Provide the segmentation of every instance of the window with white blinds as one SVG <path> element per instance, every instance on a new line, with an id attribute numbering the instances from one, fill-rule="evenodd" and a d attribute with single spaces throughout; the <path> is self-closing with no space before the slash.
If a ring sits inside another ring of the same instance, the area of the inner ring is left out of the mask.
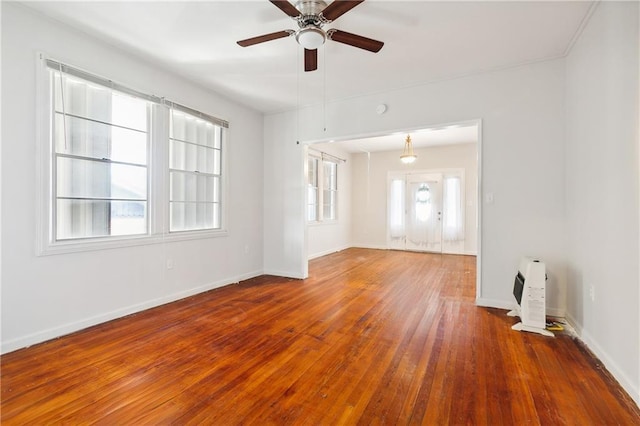
<path id="1" fill-rule="evenodd" d="M 307 194 L 307 220 L 311 222 L 318 221 L 319 216 L 318 212 L 319 204 L 319 181 L 318 177 L 319 171 L 319 158 L 310 156 L 308 158 Z"/>
<path id="2" fill-rule="evenodd" d="M 133 90 L 108 80 L 42 57 L 43 69 L 39 98 L 42 103 L 41 136 L 39 163 L 41 206 L 38 213 L 41 232 L 40 253 L 56 252 L 56 246 L 74 252 L 74 244 L 84 248 L 93 244 L 100 249 L 100 242 L 138 241 L 159 236 L 165 238 L 194 238 L 224 235 L 224 151 L 227 122 L 181 105 Z"/>
<path id="3" fill-rule="evenodd" d="M 328 158 L 324 158 L 324 154 L 319 156 L 309 154 L 307 158 L 307 222 L 316 222 L 333 221 L 337 220 L 338 186 L 338 163 Z"/>
<path id="4" fill-rule="evenodd" d="M 125 94 L 51 68 L 50 78 L 53 95 L 53 132 L 54 148 L 52 165 L 53 177 L 54 207 L 52 213 L 55 220 L 55 240 L 63 240 L 122 235 L 133 235 L 146 234 L 148 229 L 148 141 L 149 102 Z"/>
<path id="5" fill-rule="evenodd" d="M 221 190 L 222 168 L 222 127 L 204 119 L 175 109 L 171 109 L 170 150 L 169 160 L 170 186 L 170 228 L 171 232 L 204 229 L 221 229 Z"/>
<path id="6" fill-rule="evenodd" d="M 337 184 L 337 163 L 325 160 L 323 160 L 323 220 L 337 220 L 337 193 L 338 189 Z"/>

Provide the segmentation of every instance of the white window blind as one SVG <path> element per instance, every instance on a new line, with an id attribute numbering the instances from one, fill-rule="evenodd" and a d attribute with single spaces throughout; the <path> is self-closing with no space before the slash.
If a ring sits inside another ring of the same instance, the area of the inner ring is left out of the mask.
<path id="1" fill-rule="evenodd" d="M 229 125 L 226 121 L 152 95 L 142 93 L 109 80 L 41 56 L 38 92 L 40 118 L 39 122 L 38 169 L 39 173 L 38 250 L 41 255 L 140 244 L 170 239 L 191 239 L 226 235 L 224 228 L 224 154 L 226 133 Z"/>
<path id="2" fill-rule="evenodd" d="M 445 241 L 457 241 L 464 240 L 463 212 L 462 207 L 461 179 L 458 175 L 444 178 L 443 227 L 443 237 Z"/>
<path id="3" fill-rule="evenodd" d="M 398 238 L 403 239 L 405 236 L 405 179 L 393 179 L 390 184 L 389 191 L 389 232 L 392 239 Z"/>
<path id="4" fill-rule="evenodd" d="M 172 107 L 171 114 L 169 169 L 170 179 L 170 232 L 205 229 L 221 229 L 221 204 L 222 196 L 221 192 L 222 164 L 222 127 L 210 121 L 176 109 Z"/>
<path id="5" fill-rule="evenodd" d="M 311 156 L 308 157 L 307 195 L 307 221 L 316 221 L 320 218 L 318 216 L 319 196 L 319 158 Z"/>
<path id="6" fill-rule="evenodd" d="M 148 230 L 148 175 L 147 170 L 149 147 L 148 129 L 149 101 L 135 98 L 129 95 L 69 73 L 60 67 L 49 70 L 53 104 L 53 146 L 52 172 L 54 194 L 55 240 L 66 240 L 108 236 L 145 234 Z"/>
<path id="7" fill-rule="evenodd" d="M 337 220 L 337 163 L 325 160 L 323 160 L 323 220 Z"/>
<path id="8" fill-rule="evenodd" d="M 345 161 L 337 157 L 310 148 L 315 154 L 309 153 L 307 159 L 307 222 L 315 222 L 334 221 L 338 219 L 338 162 Z"/>

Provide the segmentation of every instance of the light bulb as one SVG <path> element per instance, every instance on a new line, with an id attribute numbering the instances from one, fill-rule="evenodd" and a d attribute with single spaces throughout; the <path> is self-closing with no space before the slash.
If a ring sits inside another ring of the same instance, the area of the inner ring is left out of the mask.
<path id="1" fill-rule="evenodd" d="M 298 43 L 306 49 L 310 50 L 314 50 L 318 48 L 324 44 L 326 37 L 324 31 L 319 28 L 311 26 L 312 27 L 301 28 L 296 34 L 296 39 Z"/>

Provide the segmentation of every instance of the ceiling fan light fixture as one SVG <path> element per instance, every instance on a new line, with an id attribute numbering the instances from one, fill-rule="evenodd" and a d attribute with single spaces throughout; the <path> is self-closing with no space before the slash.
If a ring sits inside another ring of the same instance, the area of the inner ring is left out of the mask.
<path id="1" fill-rule="evenodd" d="M 400 157 L 402 163 L 407 164 L 413 163 L 417 158 L 417 155 L 414 154 L 410 135 L 407 135 L 405 142 L 405 144 L 402 155 Z"/>
<path id="2" fill-rule="evenodd" d="M 302 46 L 306 49 L 310 50 L 314 50 L 318 48 L 323 45 L 326 39 L 326 34 L 322 29 L 312 26 L 299 29 L 296 33 L 296 41 Z"/>

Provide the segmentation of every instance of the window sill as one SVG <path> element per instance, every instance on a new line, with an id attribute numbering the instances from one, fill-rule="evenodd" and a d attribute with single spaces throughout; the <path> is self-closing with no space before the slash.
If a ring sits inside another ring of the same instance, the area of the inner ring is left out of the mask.
<path id="1" fill-rule="evenodd" d="M 99 250 L 114 249 L 145 245 L 157 244 L 181 241 L 222 237 L 226 237 L 229 233 L 225 230 L 205 230 L 203 231 L 185 231 L 162 234 L 135 236 L 128 236 L 99 239 L 101 238 L 59 242 L 53 243 L 45 243 L 38 248 L 37 255 L 42 256 L 73 253 Z"/>

